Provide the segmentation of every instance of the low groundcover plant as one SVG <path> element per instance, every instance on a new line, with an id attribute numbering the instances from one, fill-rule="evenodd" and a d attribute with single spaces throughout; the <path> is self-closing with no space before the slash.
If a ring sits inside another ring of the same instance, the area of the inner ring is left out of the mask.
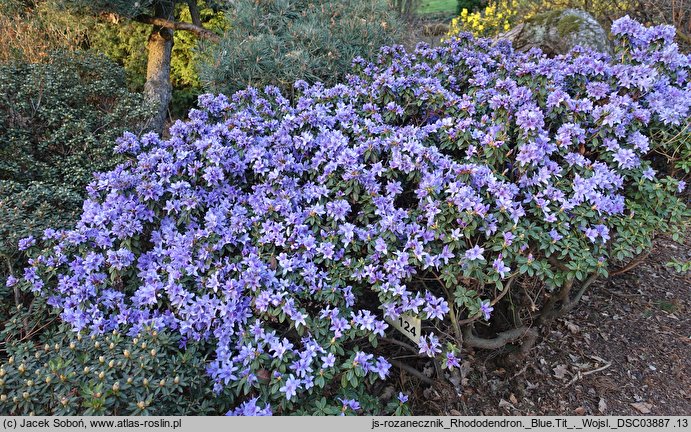
<path id="1" fill-rule="evenodd" d="M 387 321 L 409 314 L 424 320 L 418 354 L 436 358 L 442 368 L 458 368 L 462 352 L 469 348 L 495 349 L 525 341 L 516 352 L 526 355 L 538 326 L 571 309 L 595 279 L 649 247 L 654 231 L 674 231 L 688 210 L 679 196 L 685 184 L 664 174 L 665 166 L 654 157 L 655 150 L 687 140 L 691 94 L 689 58 L 676 48 L 673 27 L 646 27 L 624 17 L 611 26 L 619 48 L 613 57 L 581 49 L 550 59 L 537 50 L 516 53 L 509 44 L 461 35 L 434 49 L 421 44 L 412 54 L 399 47 L 384 48 L 374 64 L 356 60 L 347 82 L 330 88 L 297 82 L 297 100 L 291 104 L 276 88 L 247 89 L 231 96 L 200 96 L 200 108 L 170 128 L 170 137 L 123 135 L 116 148 L 129 159 L 112 171 L 96 175 L 74 230 L 46 230 L 41 239 L 27 238 L 20 245 L 32 258 L 21 279 L 9 281 L 44 297 L 75 330 L 96 334 L 120 330 L 134 336 L 147 329 L 177 333 L 185 341 L 208 341 L 215 349 L 206 367 L 217 392 L 231 392 L 235 414 L 335 413 L 381 413 L 367 387 L 390 376 L 392 364 L 377 345 L 382 337 L 395 334 Z M 389 403 L 389 412 L 401 407 L 407 396 L 400 394 Z"/>

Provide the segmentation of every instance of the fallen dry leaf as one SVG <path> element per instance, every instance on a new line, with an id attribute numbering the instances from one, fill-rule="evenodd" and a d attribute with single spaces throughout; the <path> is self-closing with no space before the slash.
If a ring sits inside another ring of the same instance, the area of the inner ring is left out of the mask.
<path id="1" fill-rule="evenodd" d="M 638 411 L 643 414 L 647 414 L 651 412 L 651 408 L 654 406 L 652 404 L 643 402 L 639 402 L 637 403 L 631 403 L 632 406 Z"/>
<path id="2" fill-rule="evenodd" d="M 577 415 L 584 415 L 586 410 L 585 409 L 585 408 L 581 406 L 581 407 L 576 408 L 574 411 Z"/>
<path id="3" fill-rule="evenodd" d="M 259 381 L 265 383 L 270 381 L 271 375 L 269 371 L 265 369 L 260 369 L 257 373 L 256 375 Z"/>
<path id="4" fill-rule="evenodd" d="M 567 328 L 572 334 L 576 334 L 580 332 L 580 327 L 577 325 L 569 321 L 565 320 L 564 321 L 565 325 L 566 323 Z"/>
<path id="5" fill-rule="evenodd" d="M 602 398 L 601 397 L 598 404 L 598 408 L 599 412 L 604 414 L 605 413 L 607 409 L 607 405 L 605 400 Z"/>
<path id="6" fill-rule="evenodd" d="M 503 399 L 501 399 L 499 403 L 499 408 L 510 409 L 515 409 L 514 405 Z"/>
<path id="7" fill-rule="evenodd" d="M 568 370 L 566 366 L 566 365 L 561 364 L 563 365 L 558 365 L 554 368 L 553 369 L 555 377 L 559 379 L 564 379 Z"/>

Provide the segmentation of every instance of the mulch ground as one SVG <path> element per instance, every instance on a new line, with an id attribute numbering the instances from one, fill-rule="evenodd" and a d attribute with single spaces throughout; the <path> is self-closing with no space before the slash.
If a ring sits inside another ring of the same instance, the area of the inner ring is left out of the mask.
<path id="1" fill-rule="evenodd" d="M 553 323 L 525 362 L 516 366 L 503 367 L 496 353 L 480 351 L 467 355 L 462 373 L 436 380 L 433 386 L 423 386 L 403 371 L 400 378 L 410 389 L 413 414 L 423 415 L 691 415 L 691 321 L 688 316 L 691 299 L 691 275 L 677 273 L 666 265 L 672 258 L 687 259 L 691 256 L 690 244 L 680 245 L 663 238 L 656 241 L 654 250 L 645 262 L 626 273 L 597 282 L 568 316 Z M 433 375 L 433 367 L 428 367 L 428 374 Z"/>

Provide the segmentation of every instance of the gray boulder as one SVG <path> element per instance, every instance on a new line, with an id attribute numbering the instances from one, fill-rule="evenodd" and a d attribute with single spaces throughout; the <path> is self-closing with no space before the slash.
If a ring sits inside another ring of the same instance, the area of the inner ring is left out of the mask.
<path id="1" fill-rule="evenodd" d="M 516 50 L 526 51 L 536 47 L 551 56 L 566 53 L 574 47 L 578 45 L 611 54 L 612 48 L 605 30 L 592 15 L 584 11 L 576 9 L 566 9 L 562 10 L 546 12 L 535 16 L 520 24 L 508 32 L 498 36 L 498 39 L 509 39 Z"/>

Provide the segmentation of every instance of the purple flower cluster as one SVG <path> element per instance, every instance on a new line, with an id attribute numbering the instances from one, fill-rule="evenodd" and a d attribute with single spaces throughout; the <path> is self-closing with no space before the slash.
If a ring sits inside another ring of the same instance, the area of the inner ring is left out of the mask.
<path id="1" fill-rule="evenodd" d="M 103 332 L 128 325 L 133 335 L 145 326 L 178 331 L 186 338 L 214 341 L 216 353 L 208 368 L 219 390 L 231 386 L 240 395 L 261 393 L 263 402 L 286 407 L 354 367 L 362 379 L 385 379 L 391 364 L 358 341 L 384 336 L 389 327 L 383 319 L 410 313 L 428 320 L 444 321 L 454 301 L 439 284 L 419 282 L 456 274 L 476 283 L 477 295 L 459 306 L 458 314 L 490 316 L 492 287 L 523 271 L 520 265 L 551 245 L 599 257 L 628 214 L 626 200 L 633 189 L 658 183 L 645 156 L 654 146 L 648 130 L 686 124 L 691 106 L 688 58 L 670 41 L 667 27 L 646 29 L 621 19 L 612 28 L 632 44 L 630 50 L 614 58 L 579 49 L 551 60 L 536 51 L 517 53 L 507 44 L 461 36 L 433 49 L 422 45 L 412 54 L 399 47 L 384 48 L 377 63 L 356 62 L 348 82 L 331 88 L 296 83 L 301 96 L 292 104 L 274 88 L 241 91 L 231 97 L 203 95 L 186 122 L 175 122 L 166 141 L 153 134 L 121 137 L 116 148 L 131 155 L 130 160 L 110 172 L 98 174 L 88 191 L 81 218 L 73 230 L 47 231 L 42 241 L 49 245 L 24 272 L 24 281 L 62 311 L 62 318 L 78 329 Z M 420 353 L 428 356 L 445 355 L 450 366 L 459 367 L 453 352 L 443 352 L 439 337 L 430 333 L 420 338 Z M 270 414 L 250 398 L 232 414 Z M 342 398 L 344 411 L 360 409 L 356 401 Z M 27 238 L 20 246 L 30 248 L 35 240 Z"/>
<path id="2" fill-rule="evenodd" d="M 233 410 L 230 411 L 225 415 L 230 416 L 271 416 L 272 412 L 270 406 L 262 407 L 257 404 L 258 398 L 255 397 L 242 403 L 242 404 Z"/>

